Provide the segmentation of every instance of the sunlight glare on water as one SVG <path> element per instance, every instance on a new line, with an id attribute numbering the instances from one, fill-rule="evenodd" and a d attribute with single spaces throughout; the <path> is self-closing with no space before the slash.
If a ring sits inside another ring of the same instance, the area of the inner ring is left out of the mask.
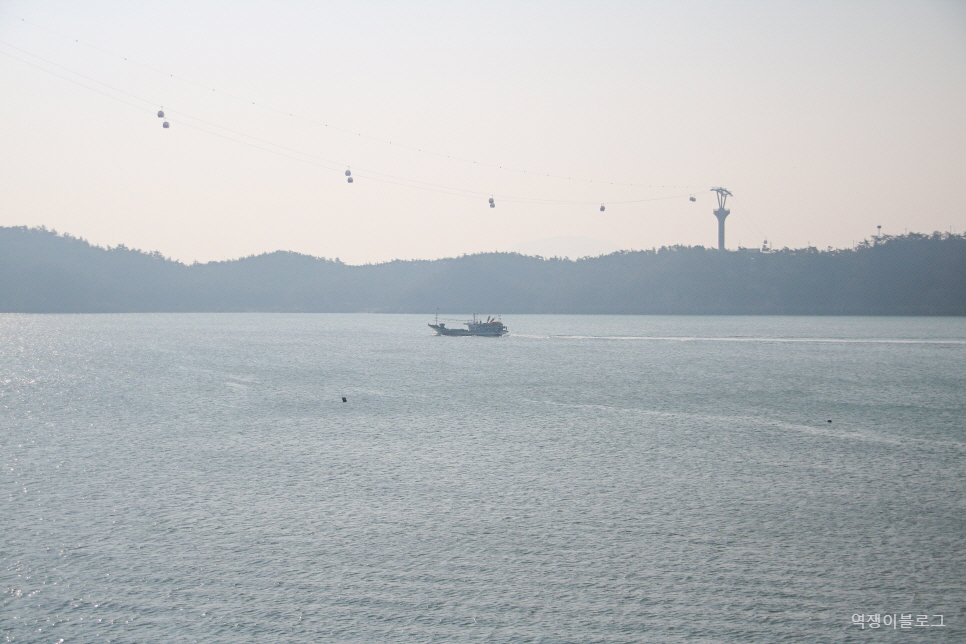
<path id="1" fill-rule="evenodd" d="M 884 318 L 505 316 L 511 334 L 503 338 L 434 337 L 422 315 L 133 314 L 129 315 L 0 315 L 0 444 L 3 503 L 0 632 L 9 642 L 306 642 L 857 642 L 890 636 L 853 625 L 852 614 L 927 614 L 931 623 L 896 634 L 903 642 L 966 642 L 966 431 L 966 319 Z"/>

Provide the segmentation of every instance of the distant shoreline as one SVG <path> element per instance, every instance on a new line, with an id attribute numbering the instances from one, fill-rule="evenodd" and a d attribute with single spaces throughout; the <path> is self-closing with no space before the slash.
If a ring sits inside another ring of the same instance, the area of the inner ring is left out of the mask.
<path id="1" fill-rule="evenodd" d="M 380 264 L 346 265 L 340 261 L 281 251 L 233 260 L 188 265 L 151 253 L 125 247 L 101 248 L 80 239 L 41 228 L 0 227 L 0 313 L 169 313 L 180 312 L 401 313 L 426 314 L 438 311 L 481 311 L 510 314 L 854 316 L 966 316 L 966 235 L 943 233 L 881 236 L 850 249 L 799 249 L 722 251 L 700 247 L 675 246 L 642 251 L 623 251 L 575 260 L 526 256 L 515 253 L 485 253 L 435 260 L 397 260 Z"/>

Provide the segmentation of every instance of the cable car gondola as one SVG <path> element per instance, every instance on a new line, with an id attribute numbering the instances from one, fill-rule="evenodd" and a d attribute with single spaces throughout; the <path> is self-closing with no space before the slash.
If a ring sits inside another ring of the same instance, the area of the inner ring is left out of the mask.
<path id="1" fill-rule="evenodd" d="M 603 204 L 601 204 L 600 209 L 601 212 L 604 212 L 605 210 L 605 205 Z"/>
<path id="2" fill-rule="evenodd" d="M 491 208 L 495 208 L 495 202 L 493 197 L 489 198 L 489 207 Z"/>

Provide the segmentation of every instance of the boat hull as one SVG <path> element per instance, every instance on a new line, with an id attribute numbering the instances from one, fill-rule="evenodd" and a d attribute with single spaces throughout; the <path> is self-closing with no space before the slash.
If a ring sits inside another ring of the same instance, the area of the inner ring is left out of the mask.
<path id="1" fill-rule="evenodd" d="M 429 327 L 433 329 L 436 335 L 449 336 L 469 336 L 492 337 L 500 337 L 508 332 L 505 326 L 501 324 L 497 325 L 491 324 L 477 325 L 473 325 L 468 329 L 448 328 L 443 324 L 428 324 Z M 475 326 L 492 327 L 490 328 L 471 328 Z"/>

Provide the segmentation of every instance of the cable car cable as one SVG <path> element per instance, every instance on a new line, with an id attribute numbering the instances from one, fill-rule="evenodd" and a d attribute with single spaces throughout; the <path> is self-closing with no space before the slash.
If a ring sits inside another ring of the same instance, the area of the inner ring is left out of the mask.
<path id="1" fill-rule="evenodd" d="M 385 183 L 457 196 L 476 198 L 487 193 L 483 192 L 430 183 L 363 169 L 368 174 L 385 178 L 368 177 Z M 182 116 L 254 141 L 313 159 L 322 163 L 308 162 L 317 166 L 332 170 L 334 166 L 341 168 L 344 164 L 242 133 L 178 111 L 174 111 Z M 107 84 L 48 60 L 0 40 L 0 44 L 10 47 L 70 73 L 129 97 L 148 104 L 156 105 L 156 103 Z M 139 109 L 153 112 L 153 108 L 145 108 L 52 71 L 41 66 L 0 50 L 3 54 L 62 79 Z M 549 205 L 587 205 L 595 203 L 590 201 L 556 200 L 520 197 L 511 195 L 495 195 L 508 202 Z M 229 137 L 195 126 L 188 126 L 194 129 L 295 160 L 306 161 L 305 159 Z M 612 201 L 611 204 L 627 204 L 680 198 L 679 196 L 620 201 Z"/>
<path id="2" fill-rule="evenodd" d="M 113 99 L 140 110 L 144 110 L 149 112 L 153 112 L 153 108 L 145 108 L 103 91 L 84 84 L 76 80 L 59 74 L 34 63 L 22 59 L 7 52 L 0 50 L 0 54 L 2 54 L 57 77 L 82 87 Z"/>

